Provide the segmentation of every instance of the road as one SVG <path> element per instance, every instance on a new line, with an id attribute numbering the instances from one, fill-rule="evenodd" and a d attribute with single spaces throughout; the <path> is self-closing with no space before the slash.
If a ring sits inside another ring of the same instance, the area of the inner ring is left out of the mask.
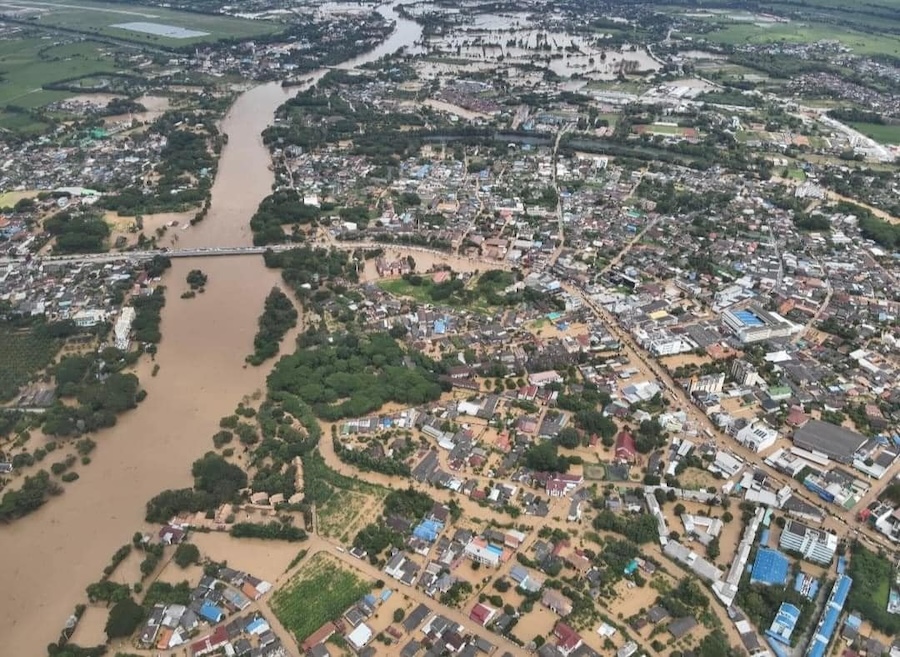
<path id="1" fill-rule="evenodd" d="M 562 201 L 558 179 L 558 150 L 560 142 L 565 133 L 571 130 L 576 124 L 570 123 L 562 127 L 556 136 L 552 153 L 552 181 L 557 197 L 557 205 L 556 209 L 558 226 L 559 243 L 549 260 L 548 267 L 552 267 L 556 262 L 564 249 L 565 243 L 565 231 Z"/>
<path id="2" fill-rule="evenodd" d="M 832 504 L 827 504 L 800 484 L 765 463 L 760 455 L 748 449 L 720 431 L 716 425 L 691 402 L 687 394 L 672 378 L 664 367 L 637 345 L 631 335 L 619 327 L 618 323 L 610 313 L 592 300 L 582 289 L 567 283 L 563 287 L 571 294 L 581 298 L 585 306 L 591 308 L 622 344 L 622 349 L 629 358 L 642 363 L 660 382 L 666 392 L 681 410 L 685 411 L 697 427 L 708 433 L 719 447 L 735 454 L 757 469 L 765 472 L 769 479 L 769 484 L 778 488 L 787 485 L 791 487 L 795 495 L 823 511 L 825 519 L 821 526 L 839 535 L 850 538 L 856 530 L 872 544 L 894 552 L 898 547 L 864 524 L 858 522 L 854 512 Z M 882 480 L 889 481 L 900 471 L 900 463 L 895 463 Z M 874 484 L 863 500 L 871 500 L 877 494 Z"/>

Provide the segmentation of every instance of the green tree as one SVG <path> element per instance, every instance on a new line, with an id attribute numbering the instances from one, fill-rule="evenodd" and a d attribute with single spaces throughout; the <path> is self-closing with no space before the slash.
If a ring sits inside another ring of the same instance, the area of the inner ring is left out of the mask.
<path id="1" fill-rule="evenodd" d="M 182 542 L 184 543 L 179 544 L 175 551 L 174 560 L 177 565 L 182 568 L 186 568 L 191 565 L 199 562 L 200 556 L 200 552 L 197 546 L 191 543 Z"/>
<path id="2" fill-rule="evenodd" d="M 137 628 L 144 618 L 144 609 L 139 605 L 130 597 L 126 597 L 118 602 L 111 608 L 105 628 L 106 636 L 111 640 L 117 638 L 127 637 L 134 633 Z"/>

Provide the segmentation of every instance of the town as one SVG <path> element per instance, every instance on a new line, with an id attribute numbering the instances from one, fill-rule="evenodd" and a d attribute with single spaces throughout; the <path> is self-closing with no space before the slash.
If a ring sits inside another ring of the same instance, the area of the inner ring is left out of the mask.
<path id="1" fill-rule="evenodd" d="M 34 571 L 33 583 L 14 584 L 0 619 L 13 651 L 61 657 L 431 655 L 900 657 L 900 160 L 900 78 L 891 4 L 878 3 L 849 20 L 827 2 L 764 13 L 726 8 L 691 12 L 644 3 L 585 8 L 581 3 L 495 5 L 250 3 L 98 3 L 87 11 L 24 1 L 0 9 L 0 30 L 21 58 L 0 85 L 0 400 L 0 519 L 9 524 L 9 582 Z M 41 88 L 19 97 L 29 69 Z"/>

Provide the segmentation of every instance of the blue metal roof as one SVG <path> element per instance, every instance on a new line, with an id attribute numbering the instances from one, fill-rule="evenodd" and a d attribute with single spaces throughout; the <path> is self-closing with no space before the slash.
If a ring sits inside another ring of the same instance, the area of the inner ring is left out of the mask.
<path id="1" fill-rule="evenodd" d="M 788 578 L 789 568 L 789 561 L 787 557 L 777 550 L 766 548 L 760 548 L 757 552 L 751 574 L 751 581 L 767 584 L 773 584 L 784 585 Z"/>
<path id="2" fill-rule="evenodd" d="M 841 574 L 837 579 L 827 602 L 825 610 L 820 620 L 805 657 L 824 657 L 836 627 L 841 612 L 852 583 L 852 578 Z"/>

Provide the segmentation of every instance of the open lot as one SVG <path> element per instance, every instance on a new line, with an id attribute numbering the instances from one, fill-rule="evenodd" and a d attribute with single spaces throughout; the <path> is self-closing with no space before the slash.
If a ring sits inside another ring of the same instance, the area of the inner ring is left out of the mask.
<path id="1" fill-rule="evenodd" d="M 370 586 L 358 578 L 355 574 L 343 569 L 339 562 L 327 554 L 319 553 L 312 557 L 286 585 L 275 592 L 271 600 L 271 607 L 285 628 L 292 632 L 300 643 L 326 622 L 339 616 L 355 601 L 360 598 L 370 590 Z"/>
<path id="2" fill-rule="evenodd" d="M 280 27 L 277 23 L 187 12 L 148 6 L 94 2 L 65 3 L 30 0 L 16 0 L 13 6 L 0 3 L 0 11 L 25 8 L 31 9 L 36 25 L 105 36 L 119 39 L 168 47 L 182 46 L 231 38 L 251 38 L 279 31 Z M 143 24 L 161 26 L 148 31 L 119 27 L 123 24 Z"/>

